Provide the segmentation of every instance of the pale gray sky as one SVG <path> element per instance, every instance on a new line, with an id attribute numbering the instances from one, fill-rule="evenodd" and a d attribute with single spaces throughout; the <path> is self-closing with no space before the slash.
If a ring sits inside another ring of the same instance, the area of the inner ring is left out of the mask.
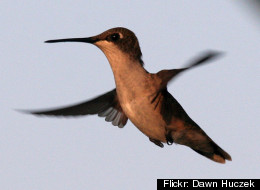
<path id="1" fill-rule="evenodd" d="M 156 178 L 260 178 L 260 173 L 260 136 L 259 97 L 260 69 L 259 65 L 260 55 L 260 28 L 244 8 L 230 0 L 222 0 L 144 1 L 137 0 L 131 1 L 77 1 L 73 0 L 63 1 L 34 1 L 2 0 L 0 8 L 0 21 L 1 25 L 0 36 L 0 92 L 1 96 L 0 119 L 0 190 L 32 190 L 61 189 L 72 190 L 95 189 L 156 189 Z M 44 44 L 45 40 L 60 38 L 91 36 L 117 26 L 127 27 L 135 32 L 140 42 L 146 69 L 151 72 L 156 72 L 162 69 L 178 68 L 186 64 L 188 60 L 207 49 L 217 50 L 226 52 L 225 56 L 208 65 L 189 71 L 170 84 L 169 90 L 181 104 L 194 121 L 200 125 L 212 139 L 231 155 L 234 160 L 223 165 L 210 161 L 185 146 L 178 145 L 166 146 L 162 149 L 154 145 L 129 121 L 123 130 L 115 127 L 96 116 L 66 119 L 62 118 L 37 117 L 16 112 L 15 108 L 30 109 L 55 107 L 80 102 L 91 98 L 114 88 L 114 81 L 111 69 L 103 53 L 91 44 L 74 43 Z"/>

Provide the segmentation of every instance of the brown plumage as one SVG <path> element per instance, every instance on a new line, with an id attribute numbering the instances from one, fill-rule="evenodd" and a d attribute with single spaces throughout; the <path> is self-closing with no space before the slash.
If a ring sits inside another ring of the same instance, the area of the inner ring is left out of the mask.
<path id="1" fill-rule="evenodd" d="M 163 143 L 172 144 L 173 142 L 178 144 L 185 145 L 189 147 L 198 153 L 214 161 L 225 164 L 225 160 L 231 160 L 230 155 L 222 149 L 192 120 L 174 97 L 168 92 L 167 87 L 168 82 L 172 80 L 181 73 L 202 64 L 206 63 L 219 55 L 219 53 L 213 51 L 209 51 L 200 56 L 187 66 L 181 69 L 163 70 L 155 74 L 148 73 L 143 67 L 142 55 L 137 38 L 133 32 L 125 28 L 120 27 L 107 30 L 99 35 L 88 38 L 77 38 L 53 40 L 46 41 L 47 43 L 66 42 L 82 42 L 94 44 L 103 51 L 107 58 L 114 73 L 116 88 L 92 100 L 71 106 L 56 109 L 39 111 L 30 111 L 28 112 L 36 115 L 69 116 L 76 116 L 97 114 L 114 125 L 122 127 L 126 124 L 128 119 L 132 121 L 134 125 L 150 139 L 150 141 L 163 148 Z"/>

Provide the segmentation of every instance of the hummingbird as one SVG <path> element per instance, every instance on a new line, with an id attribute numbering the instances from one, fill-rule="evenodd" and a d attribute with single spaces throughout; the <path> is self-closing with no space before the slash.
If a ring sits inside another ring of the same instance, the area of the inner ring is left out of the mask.
<path id="1" fill-rule="evenodd" d="M 96 114 L 101 117 L 105 117 L 105 121 L 110 122 L 115 126 L 123 128 L 129 119 L 142 133 L 148 137 L 151 142 L 163 149 L 165 143 L 169 145 L 174 143 L 187 146 L 196 152 L 218 163 L 225 163 L 226 159 L 231 161 L 231 156 L 214 142 L 188 115 L 184 109 L 176 99 L 168 92 L 167 87 L 168 83 L 185 71 L 211 61 L 221 54 L 216 51 L 208 51 L 198 57 L 185 67 L 178 69 L 162 70 L 156 73 L 149 73 L 144 67 L 144 63 L 142 59 L 142 54 L 137 37 L 131 30 L 121 27 L 117 27 L 108 30 L 98 35 L 84 38 L 77 38 L 59 39 L 44 41 L 47 43 L 70 42 L 80 42 L 92 44 L 98 47 L 105 55 L 112 69 L 115 81 L 116 88 L 101 95 L 87 101 L 72 105 L 53 109 L 24 111 L 36 115 L 59 116 L 75 116 L 92 115 Z"/>

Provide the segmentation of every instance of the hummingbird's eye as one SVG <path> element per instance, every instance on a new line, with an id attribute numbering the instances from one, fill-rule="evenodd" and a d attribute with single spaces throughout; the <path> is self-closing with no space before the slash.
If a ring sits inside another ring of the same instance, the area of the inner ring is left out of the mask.
<path id="1" fill-rule="evenodd" d="M 120 38 L 120 35 L 117 33 L 115 33 L 110 36 L 110 40 L 115 42 L 116 41 Z"/>

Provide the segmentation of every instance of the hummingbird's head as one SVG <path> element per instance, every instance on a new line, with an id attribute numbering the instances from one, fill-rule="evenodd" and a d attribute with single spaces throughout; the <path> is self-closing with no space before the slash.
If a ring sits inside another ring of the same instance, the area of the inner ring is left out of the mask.
<path id="1" fill-rule="evenodd" d="M 106 31 L 98 35 L 92 37 L 82 38 L 74 38 L 64 39 L 50 40 L 46 41 L 46 43 L 67 42 L 81 42 L 90 43 L 95 45 L 101 49 L 105 54 L 107 57 L 111 57 L 111 55 L 118 55 L 119 51 L 134 60 L 135 60 L 139 61 L 143 66 L 142 55 L 138 40 L 134 33 L 128 29 L 121 27 L 116 27 L 118 28 L 113 28 Z"/>

